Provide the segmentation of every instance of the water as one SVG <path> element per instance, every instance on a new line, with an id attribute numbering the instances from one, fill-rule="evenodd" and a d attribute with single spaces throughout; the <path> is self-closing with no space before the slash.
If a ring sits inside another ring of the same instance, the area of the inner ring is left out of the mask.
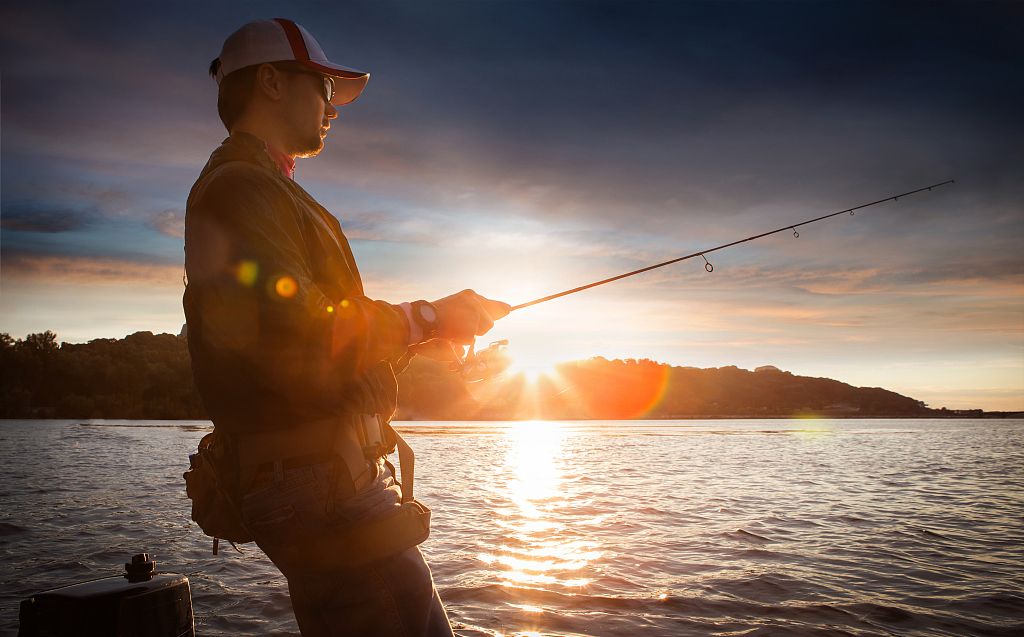
<path id="1" fill-rule="evenodd" d="M 423 547 L 459 635 L 1024 635 L 1024 420 L 769 420 L 743 421 L 511 423 L 404 423 L 399 427 L 417 450 L 417 494 L 435 511 L 432 536 Z M 1 421 L 0 442 L 0 635 L 17 632 L 17 601 L 37 590 L 116 573 L 131 554 L 145 550 L 156 555 L 161 569 L 190 575 L 199 634 L 206 635 L 297 635 L 283 578 L 253 544 L 212 557 L 208 539 L 191 523 L 181 475 L 199 438 L 211 428 L 207 422 L 72 421 Z"/>

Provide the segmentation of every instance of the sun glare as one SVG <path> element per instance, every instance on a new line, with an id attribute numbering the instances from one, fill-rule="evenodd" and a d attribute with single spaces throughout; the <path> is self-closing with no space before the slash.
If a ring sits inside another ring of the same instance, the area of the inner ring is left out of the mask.
<path id="1" fill-rule="evenodd" d="M 543 377 L 557 377 L 556 365 L 565 361 L 560 358 L 558 347 L 545 344 L 524 341 L 510 343 L 508 351 L 510 363 L 506 373 L 510 376 L 522 374 L 528 382 L 534 383 Z"/>
<path id="2" fill-rule="evenodd" d="M 479 554 L 478 559 L 500 569 L 503 583 L 511 587 L 575 589 L 589 585 L 591 578 L 583 577 L 590 563 L 601 556 L 594 541 L 575 537 L 560 513 L 566 505 L 565 464 L 567 430 L 555 421 L 523 421 L 510 426 L 506 435 L 507 450 L 505 462 L 496 486 L 500 495 L 508 504 L 500 508 L 499 526 L 503 528 L 506 540 L 488 552 Z"/>
<path id="3" fill-rule="evenodd" d="M 554 364 L 539 364 L 534 361 L 517 356 L 513 354 L 510 365 L 506 373 L 512 376 L 522 374 L 529 383 L 536 383 L 542 376 L 555 374 L 555 369 Z"/>

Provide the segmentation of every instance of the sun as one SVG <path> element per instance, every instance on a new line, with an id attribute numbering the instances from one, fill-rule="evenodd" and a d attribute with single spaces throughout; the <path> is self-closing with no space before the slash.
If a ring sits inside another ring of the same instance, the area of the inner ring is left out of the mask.
<path id="1" fill-rule="evenodd" d="M 553 368 L 547 368 L 531 365 L 514 358 L 507 371 L 508 374 L 513 376 L 520 375 L 524 376 L 527 381 L 531 383 L 537 382 L 542 376 L 553 371 Z"/>
<path id="2" fill-rule="evenodd" d="M 559 362 L 541 352 L 525 352 L 517 351 L 513 348 L 510 352 L 510 364 L 506 371 L 509 376 L 522 375 L 529 383 L 535 383 L 543 377 L 549 377 L 557 375 L 556 366 Z"/>

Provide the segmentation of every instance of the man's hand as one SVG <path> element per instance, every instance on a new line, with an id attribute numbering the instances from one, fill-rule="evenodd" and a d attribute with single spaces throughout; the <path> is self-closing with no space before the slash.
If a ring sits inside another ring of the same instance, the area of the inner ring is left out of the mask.
<path id="1" fill-rule="evenodd" d="M 413 353 L 433 360 L 455 364 L 460 364 L 465 354 L 463 346 L 456 347 L 451 341 L 436 338 L 409 346 L 409 351 Z"/>
<path id="2" fill-rule="evenodd" d="M 432 302 L 438 313 L 438 330 L 435 337 L 458 344 L 470 344 L 475 336 L 483 335 L 493 327 L 494 321 L 507 315 L 511 309 L 509 304 L 484 297 L 469 289 Z"/>

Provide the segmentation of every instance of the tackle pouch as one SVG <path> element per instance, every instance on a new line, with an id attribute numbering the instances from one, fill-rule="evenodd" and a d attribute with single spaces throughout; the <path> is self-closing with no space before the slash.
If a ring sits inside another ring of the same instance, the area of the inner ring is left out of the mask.
<path id="1" fill-rule="evenodd" d="M 183 474 L 186 484 L 186 492 L 192 503 L 192 518 L 207 536 L 214 538 L 213 553 L 217 555 L 219 539 L 225 539 L 233 544 L 250 542 L 254 540 L 244 523 L 233 492 L 225 478 L 233 463 L 233 456 L 218 433 L 215 431 L 206 435 L 200 440 L 197 453 L 190 455 L 190 468 Z"/>

